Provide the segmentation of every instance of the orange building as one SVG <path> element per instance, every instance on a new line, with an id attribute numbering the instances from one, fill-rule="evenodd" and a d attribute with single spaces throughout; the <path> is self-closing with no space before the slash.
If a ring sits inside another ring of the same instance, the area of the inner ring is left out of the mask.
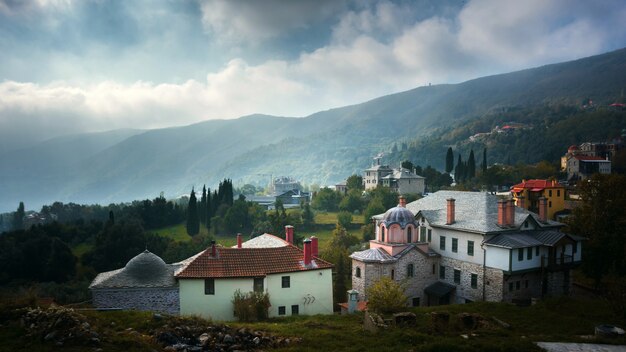
<path id="1" fill-rule="evenodd" d="M 548 209 L 548 219 L 555 219 L 555 214 L 565 209 L 565 187 L 554 180 L 524 180 L 520 183 L 515 185 L 511 188 L 511 193 L 517 206 L 539 214 L 539 198 L 543 197 L 546 198 Z"/>

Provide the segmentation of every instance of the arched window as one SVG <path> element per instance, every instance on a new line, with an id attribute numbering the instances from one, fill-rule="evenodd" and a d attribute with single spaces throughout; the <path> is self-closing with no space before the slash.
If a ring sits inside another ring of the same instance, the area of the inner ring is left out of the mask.
<path id="1" fill-rule="evenodd" d="M 407 243 L 409 243 L 413 242 L 412 237 L 412 228 L 408 226 L 407 227 Z"/>
<path id="2" fill-rule="evenodd" d="M 407 265 L 407 277 L 413 277 L 414 275 L 414 265 L 412 263 Z"/>
<path id="3" fill-rule="evenodd" d="M 395 270 L 392 269 L 391 272 L 391 279 L 394 280 L 395 278 Z"/>
<path id="4" fill-rule="evenodd" d="M 381 227 L 380 234 L 381 232 L 380 240 L 381 242 L 385 242 L 385 228 L 386 227 L 382 226 Z"/>
<path id="5" fill-rule="evenodd" d="M 355 273 L 355 277 L 360 278 L 361 276 L 361 268 L 359 267 L 357 267 Z"/>

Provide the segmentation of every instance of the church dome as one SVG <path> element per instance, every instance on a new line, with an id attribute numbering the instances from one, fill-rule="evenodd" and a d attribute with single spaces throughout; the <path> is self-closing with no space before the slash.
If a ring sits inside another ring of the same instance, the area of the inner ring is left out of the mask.
<path id="1" fill-rule="evenodd" d="M 402 227 L 400 228 L 405 228 L 409 224 L 415 224 L 415 215 L 411 211 L 404 207 L 400 205 L 390 209 L 385 213 L 383 217 L 383 221 L 386 227 L 388 227 L 392 224 L 397 223 Z"/>
<path id="2" fill-rule="evenodd" d="M 145 251 L 134 257 L 127 263 L 124 269 L 125 273 L 137 279 L 157 278 L 169 272 L 167 264 L 158 256 L 146 250 Z"/>

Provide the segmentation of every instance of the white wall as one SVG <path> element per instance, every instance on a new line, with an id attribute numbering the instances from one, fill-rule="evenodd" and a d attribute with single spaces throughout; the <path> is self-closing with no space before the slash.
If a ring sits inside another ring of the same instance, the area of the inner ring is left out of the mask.
<path id="1" fill-rule="evenodd" d="M 432 240 L 430 244 L 430 248 L 442 256 L 458 260 L 465 261 L 477 264 L 483 264 L 483 252 L 480 246 L 483 240 L 483 236 L 478 234 L 468 233 L 448 229 L 432 228 Z M 474 241 L 474 256 L 467 255 L 468 241 Z M 444 251 L 440 250 L 440 236 L 446 236 L 446 246 Z M 456 238 L 458 241 L 458 250 L 456 253 L 452 252 L 452 238 Z"/>
<path id="2" fill-rule="evenodd" d="M 536 254 L 536 247 L 531 247 L 530 249 L 533 257 L 529 260 L 527 258 L 527 253 L 530 248 L 521 248 L 512 250 L 512 263 L 511 261 L 512 266 L 511 270 L 514 271 L 532 269 L 541 267 L 541 255 L 543 255 L 540 247 L 540 254 L 538 257 Z M 523 252 L 522 261 L 517 260 L 519 259 L 518 254 L 521 249 Z"/>
<path id="3" fill-rule="evenodd" d="M 278 316 L 278 306 L 286 306 L 286 316 L 291 315 L 291 305 L 299 305 L 299 314 L 303 315 L 322 314 L 332 314 L 333 309 L 332 290 L 332 269 L 324 269 L 290 273 L 274 274 L 268 275 L 264 280 L 264 289 L 269 293 L 271 306 L 269 310 L 269 317 Z M 244 294 L 253 290 L 253 278 L 238 278 L 234 279 L 215 279 L 215 295 L 204 295 L 204 279 L 179 279 L 180 297 L 180 315 L 196 315 L 220 321 L 231 321 L 236 319 L 233 313 L 232 301 L 234 292 L 239 288 Z M 290 276 L 290 288 L 282 288 L 282 276 Z"/>
<path id="4" fill-rule="evenodd" d="M 510 250 L 505 248 L 496 247 L 490 246 L 485 246 L 486 252 L 486 266 L 499 269 L 506 271 L 510 270 L 509 269 L 509 256 Z"/>

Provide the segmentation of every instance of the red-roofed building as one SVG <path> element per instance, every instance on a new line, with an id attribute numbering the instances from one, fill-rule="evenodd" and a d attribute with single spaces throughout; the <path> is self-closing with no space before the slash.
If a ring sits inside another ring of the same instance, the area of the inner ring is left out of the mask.
<path id="1" fill-rule="evenodd" d="M 573 182 L 589 178 L 594 173 L 611 174 L 611 159 L 614 155 L 622 146 L 621 142 L 611 143 L 593 143 L 587 142 L 580 145 L 580 147 L 573 145 L 568 148 L 568 152 L 561 158 L 561 166 L 562 170 L 567 172 L 568 181 Z"/>
<path id="2" fill-rule="evenodd" d="M 254 291 L 269 293 L 270 300 L 269 317 L 293 315 L 333 314 L 332 285 L 332 269 L 333 265 L 317 257 L 317 241 L 305 240 L 304 251 L 286 241 L 284 246 L 266 247 L 248 247 L 244 245 L 233 248 L 229 248 L 213 246 L 196 256 L 175 274 L 179 284 L 180 298 L 180 313 L 184 315 L 196 315 L 215 320 L 235 320 L 232 301 L 235 291 L 239 290 L 243 293 Z"/>
<path id="3" fill-rule="evenodd" d="M 546 180 L 535 179 L 531 180 L 523 180 L 522 182 L 511 187 L 511 193 L 515 201 L 516 206 L 529 210 L 539 214 L 539 198 L 546 198 L 547 206 L 547 215 L 549 219 L 555 220 L 555 214 L 565 209 L 565 187 L 554 180 Z"/>

